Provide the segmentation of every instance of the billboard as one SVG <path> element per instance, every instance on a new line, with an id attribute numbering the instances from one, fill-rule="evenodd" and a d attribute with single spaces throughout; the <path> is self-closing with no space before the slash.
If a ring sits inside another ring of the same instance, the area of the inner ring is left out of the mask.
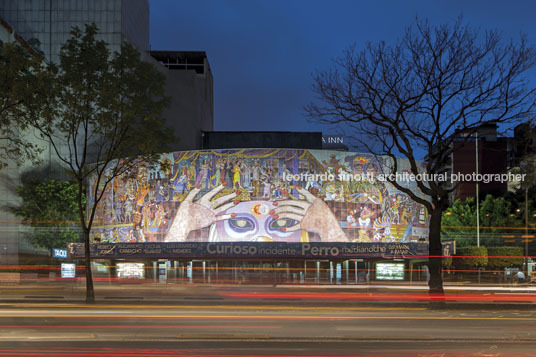
<path id="1" fill-rule="evenodd" d="M 163 154 L 157 167 L 139 164 L 130 175 L 113 179 L 99 203 L 91 235 L 92 243 L 202 242 L 276 242 L 299 243 L 313 242 L 370 243 L 398 243 L 425 242 L 428 229 L 428 217 L 425 209 L 385 181 L 383 175 L 391 172 L 390 158 L 377 157 L 367 154 L 320 150 L 274 149 L 236 149 L 230 150 L 189 151 Z M 398 160 L 397 165 L 399 172 L 407 172 L 409 165 L 405 160 Z M 91 180 L 88 189 L 88 204 L 95 200 L 91 195 L 96 180 Z M 406 187 L 412 188 L 413 182 L 405 182 Z"/>

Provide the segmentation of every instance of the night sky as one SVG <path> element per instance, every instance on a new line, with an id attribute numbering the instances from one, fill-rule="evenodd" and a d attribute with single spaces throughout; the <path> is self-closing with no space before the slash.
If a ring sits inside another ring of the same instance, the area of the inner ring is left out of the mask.
<path id="1" fill-rule="evenodd" d="M 366 42 L 395 41 L 401 36 L 405 28 L 414 22 L 416 16 L 427 18 L 434 24 L 455 21 L 460 14 L 472 25 L 485 29 L 499 29 L 506 38 L 518 38 L 521 32 L 526 33 L 531 43 L 536 43 L 536 0 L 460 0 L 432 1 L 428 0 L 354 1 L 304 1 L 204 0 L 193 1 L 163 0 L 150 0 L 151 46 L 153 50 L 183 50 L 206 51 L 214 78 L 215 114 L 215 130 L 234 131 L 321 131 L 335 134 L 335 129 L 312 124 L 307 121 L 303 107 L 315 98 L 311 90 L 313 72 L 330 68 L 333 59 L 352 43 L 362 48 Z"/>

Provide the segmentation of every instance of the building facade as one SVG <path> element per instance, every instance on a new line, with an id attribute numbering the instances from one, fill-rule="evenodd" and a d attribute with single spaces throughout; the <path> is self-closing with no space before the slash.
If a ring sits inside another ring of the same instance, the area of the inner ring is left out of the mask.
<path id="1" fill-rule="evenodd" d="M 62 46 L 70 36 L 71 29 L 76 26 L 83 30 L 86 24 L 95 23 L 99 29 L 98 39 L 106 41 L 112 51 L 120 50 L 121 44 L 125 41 L 135 46 L 140 52 L 142 60 L 154 64 L 166 77 L 165 93 L 170 99 L 170 105 L 163 114 L 166 124 L 178 139 L 173 150 L 186 150 L 199 149 L 201 145 L 201 132 L 213 130 L 213 78 L 206 54 L 202 52 L 174 51 L 151 51 L 149 40 L 149 4 L 147 0 L 0 0 L 0 33 L 2 41 L 10 41 L 17 37 L 23 40 L 38 39 L 40 44 L 38 48 L 44 55 L 47 61 L 57 62 Z M 28 262 L 20 253 L 27 251 L 30 255 L 42 251 L 28 243 L 23 237 L 23 232 L 27 229 L 8 211 L 7 206 L 18 203 L 14 188 L 21 184 L 21 176 L 35 168 L 28 164 L 18 168 L 14 163 L 9 163 L 7 168 L 0 171 L 0 218 L 2 222 L 0 244 L 0 265 L 6 264 L 13 265 Z M 49 168 L 47 176 L 63 179 L 67 179 L 59 162 L 55 158 L 49 143 L 41 141 L 31 132 L 30 137 L 41 145 L 44 150 L 42 157 L 42 166 Z"/>
<path id="2" fill-rule="evenodd" d="M 54 0 L 0 0 L 0 17 L 4 18 L 25 40 L 36 39 L 41 43 L 39 47 L 47 59 L 57 63 L 62 46 L 70 36 L 71 29 L 76 26 L 83 30 L 86 24 L 95 23 L 100 31 L 99 39 L 106 41 L 110 46 L 111 50 L 118 51 L 124 40 L 136 46 L 141 52 L 150 50 L 149 39 L 149 3 L 145 0 L 76 0 L 72 1 Z"/>
<path id="3" fill-rule="evenodd" d="M 491 125 L 481 126 L 476 133 L 471 133 L 470 138 L 463 133 L 456 133 L 453 143 L 453 150 L 448 171 L 453 174 L 471 175 L 475 173 L 486 175 L 504 174 L 508 172 L 510 166 L 511 138 L 498 136 L 497 131 L 497 125 Z M 489 194 L 496 196 L 500 196 L 504 194 L 508 191 L 508 183 L 493 180 L 489 182 L 478 182 L 478 187 L 480 198 L 482 199 Z M 451 197 L 452 201 L 456 199 L 464 200 L 470 197 L 476 197 L 477 183 L 475 180 L 469 181 L 465 180 L 460 182 Z"/>
<path id="4" fill-rule="evenodd" d="M 76 26 L 83 30 L 86 24 L 95 23 L 99 29 L 98 39 L 106 41 L 112 51 L 119 51 L 122 43 L 125 41 L 135 46 L 140 52 L 142 60 L 154 64 L 166 77 L 166 94 L 172 101 L 163 114 L 167 124 L 171 128 L 178 139 L 174 150 L 189 150 L 201 148 L 200 132 L 213 130 L 214 111 L 213 106 L 213 77 L 206 53 L 202 51 L 155 51 L 150 49 L 149 34 L 150 15 L 148 0 L 72 0 L 68 1 L 58 0 L 0 0 L 0 15 L 24 40 L 37 39 L 40 43 L 39 47 L 48 61 L 57 62 L 62 46 L 70 36 L 71 29 Z"/>
<path id="5" fill-rule="evenodd" d="M 91 234 L 93 256 L 103 272 L 118 277 L 148 277 L 169 279 L 237 279 L 236 274 L 242 270 L 242 279 L 251 279 L 268 267 L 271 273 L 264 275 L 264 279 L 272 279 L 276 270 L 277 281 L 335 281 L 358 282 L 381 270 L 388 275 L 397 272 L 397 279 L 410 279 L 404 272 L 413 265 L 425 262 L 428 254 L 428 217 L 425 208 L 386 182 L 384 175 L 390 172 L 392 164 L 389 158 L 372 156 L 368 154 L 323 150 L 261 148 L 257 149 L 222 149 L 176 152 L 162 155 L 160 168 L 140 164 L 127 176 L 113 179 L 99 204 Z M 82 245 L 71 245 L 72 258 L 82 258 Z M 407 160 L 398 160 L 399 172 L 409 169 Z M 94 198 L 88 193 L 88 204 L 93 204 Z M 109 271 L 106 267 L 123 267 L 116 271 Z M 94 193 L 94 181 L 87 190 Z M 345 272 L 338 279 L 337 270 Z M 406 182 L 408 188 L 416 183 Z"/>

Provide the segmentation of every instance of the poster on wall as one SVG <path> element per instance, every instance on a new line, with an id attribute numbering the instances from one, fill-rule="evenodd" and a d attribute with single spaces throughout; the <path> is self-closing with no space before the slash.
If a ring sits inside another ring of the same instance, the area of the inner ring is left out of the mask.
<path id="1" fill-rule="evenodd" d="M 391 171 L 391 159 L 366 154 L 320 150 L 273 149 L 189 151 L 164 154 L 156 167 L 141 163 L 127 176 L 114 178 L 99 203 L 91 235 L 92 243 L 204 242 L 285 242 L 400 243 L 423 242 L 428 225 L 428 217 L 425 209 L 386 181 L 384 176 Z M 94 178 L 88 186 L 88 204 L 93 203 Z M 402 160 L 396 164 L 401 171 L 407 171 L 408 163 Z M 407 181 L 406 186 L 411 187 L 414 183 Z"/>
<path id="2" fill-rule="evenodd" d="M 64 278 L 75 278 L 76 276 L 76 264 L 72 263 L 62 263 L 61 266 L 61 277 Z"/>

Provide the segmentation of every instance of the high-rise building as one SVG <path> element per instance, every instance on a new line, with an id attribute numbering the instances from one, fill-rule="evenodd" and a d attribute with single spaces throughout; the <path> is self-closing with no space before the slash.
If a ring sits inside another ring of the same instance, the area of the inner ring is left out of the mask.
<path id="1" fill-rule="evenodd" d="M 142 60 L 152 63 L 166 76 L 166 94 L 171 100 L 170 105 L 163 114 L 168 127 L 173 131 L 178 140 L 172 150 L 193 150 L 201 148 L 201 132 L 213 130 L 213 77 L 205 52 L 177 51 L 151 51 L 149 40 L 149 0 L 0 0 L 0 33 L 2 41 L 12 41 L 15 35 L 24 40 L 37 39 L 40 43 L 39 48 L 43 53 L 47 61 L 57 62 L 62 46 L 70 36 L 71 29 L 76 26 L 83 30 L 86 24 L 95 23 L 99 29 L 99 38 L 107 42 L 111 50 L 119 50 L 122 42 L 126 41 L 133 45 L 140 51 Z M 5 208 L 18 200 L 13 190 L 21 181 L 21 175 L 28 167 L 18 168 L 11 162 L 6 169 L 0 170 L 0 219 L 2 223 L 0 229 L 0 265 L 21 263 L 21 251 L 34 252 L 35 248 L 24 241 L 22 232 L 24 228 Z M 43 158 L 43 165 L 58 169 L 59 165 L 45 142 Z"/>
<path id="2" fill-rule="evenodd" d="M 211 70 L 205 51 L 151 51 L 149 40 L 149 0 L 0 0 L 0 15 L 25 41 L 34 38 L 40 41 L 40 49 L 48 60 L 57 61 L 62 46 L 69 37 L 73 26 L 83 29 L 86 24 L 95 23 L 99 29 L 99 38 L 106 41 L 112 50 L 119 50 L 122 41 L 126 41 L 138 48 L 142 55 L 142 59 L 158 66 L 166 77 L 166 93 L 171 99 L 170 107 L 163 113 L 169 127 L 172 128 L 178 140 L 173 150 L 184 150 L 199 149 L 201 145 L 201 131 L 213 131 L 213 79 Z"/>
<path id="3" fill-rule="evenodd" d="M 142 51 L 149 51 L 149 6 L 147 0 L 17 0 L 0 0 L 0 15 L 26 40 L 34 38 L 40 41 L 40 48 L 48 60 L 57 61 L 62 46 L 70 36 L 71 29 L 75 26 L 83 29 L 86 24 L 95 23 L 100 30 L 99 38 L 105 41 L 110 45 L 112 50 L 119 50 L 122 41 L 128 41 Z"/>

